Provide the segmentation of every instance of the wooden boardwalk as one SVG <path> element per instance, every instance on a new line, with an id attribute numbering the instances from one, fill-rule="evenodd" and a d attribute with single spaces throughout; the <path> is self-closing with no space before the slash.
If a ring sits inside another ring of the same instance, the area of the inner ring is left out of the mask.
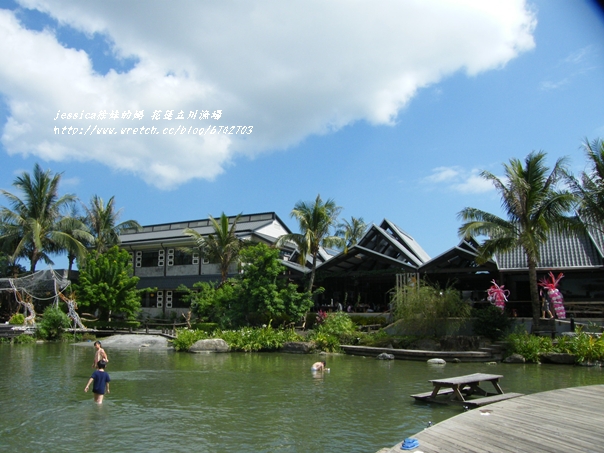
<path id="1" fill-rule="evenodd" d="M 426 429 L 411 437 L 418 439 L 419 447 L 407 451 L 429 453 L 537 453 L 604 452 L 604 385 L 594 385 L 549 391 L 520 397 L 492 404 L 460 414 Z M 402 442 L 393 447 L 382 449 L 378 453 L 399 453 L 406 450 L 401 449 Z"/>

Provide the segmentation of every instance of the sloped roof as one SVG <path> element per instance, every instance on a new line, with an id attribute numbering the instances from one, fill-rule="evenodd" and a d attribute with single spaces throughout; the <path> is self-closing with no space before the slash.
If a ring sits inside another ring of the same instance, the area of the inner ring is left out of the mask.
<path id="1" fill-rule="evenodd" d="M 391 269 L 400 269 L 415 272 L 429 257 L 414 239 L 390 221 L 384 219 L 380 226 L 373 224 L 366 232 L 356 245 L 349 248 L 347 253 L 341 252 L 331 259 L 317 266 L 317 271 L 333 273 L 364 271 L 375 271 Z"/>
<path id="2" fill-rule="evenodd" d="M 546 242 L 540 248 L 540 260 L 537 267 L 545 270 L 553 269 L 592 268 L 597 267 L 602 268 L 604 263 L 602 254 L 596 245 L 593 235 L 598 233 L 579 232 L 563 233 L 551 231 Z M 502 272 L 506 270 L 527 269 L 526 256 L 521 248 L 517 248 L 511 251 L 495 254 L 495 261 Z M 600 233 L 598 240 L 603 240 Z"/>
<path id="3" fill-rule="evenodd" d="M 189 236 L 183 234 L 184 229 L 189 228 L 193 229 L 203 235 L 208 235 L 214 233 L 214 229 L 209 218 L 205 219 L 161 224 L 149 225 L 145 226 L 139 231 L 130 230 L 121 234 L 120 237 L 122 247 L 135 246 L 133 245 L 155 244 L 159 241 L 168 242 L 172 244 L 183 243 L 189 243 L 191 240 Z M 275 221 L 288 233 L 290 233 L 289 229 L 273 211 L 267 213 L 249 214 L 241 215 L 237 223 L 236 234 L 239 237 L 246 237 L 271 224 Z M 236 216 L 229 216 L 229 224 L 232 224 Z M 268 239 L 267 234 L 263 238 Z M 273 242 L 278 238 L 272 238 Z"/>
<path id="4" fill-rule="evenodd" d="M 467 240 L 463 238 L 458 245 L 435 257 L 431 260 L 423 264 L 418 270 L 423 273 L 456 273 L 465 272 L 474 273 L 482 270 L 491 271 L 497 271 L 497 264 L 492 260 L 479 266 L 476 261 L 478 244 L 471 238 Z"/>

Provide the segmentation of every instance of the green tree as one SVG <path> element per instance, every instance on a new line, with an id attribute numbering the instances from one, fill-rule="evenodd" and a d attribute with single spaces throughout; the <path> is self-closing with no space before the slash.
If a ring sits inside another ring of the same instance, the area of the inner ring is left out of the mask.
<path id="1" fill-rule="evenodd" d="M 241 214 L 237 215 L 233 221 L 232 225 L 229 225 L 229 219 L 223 212 L 218 222 L 211 215 L 210 218 L 214 233 L 205 237 L 195 230 L 188 228 L 183 231 L 184 234 L 193 238 L 201 254 L 214 263 L 218 263 L 221 274 L 221 283 L 226 283 L 228 276 L 229 268 L 231 264 L 237 262 L 243 243 L 236 237 L 236 226 Z"/>
<path id="2" fill-rule="evenodd" d="M 474 208 L 465 208 L 457 215 L 464 222 L 458 232 L 466 237 L 477 236 L 484 236 L 488 237 L 479 245 L 479 261 L 483 262 L 491 258 L 495 253 L 509 251 L 519 247 L 523 250 L 527 260 L 534 327 L 538 325 L 540 317 L 540 304 L 538 292 L 536 267 L 540 259 L 540 246 L 545 243 L 551 230 L 565 230 L 572 226 L 572 220 L 564 215 L 572 208 L 575 198 L 571 193 L 557 188 L 558 183 L 565 173 L 565 159 L 558 159 L 550 173 L 545 161 L 545 152 L 532 152 L 525 159 L 524 164 L 518 159 L 511 159 L 509 164 L 504 164 L 504 177 L 500 179 L 489 172 L 483 171 L 480 176 L 491 181 L 501 196 L 503 208 L 508 216 L 507 220 L 493 214 Z"/>
<path id="3" fill-rule="evenodd" d="M 305 315 L 312 306 L 312 302 L 307 293 L 299 293 L 295 284 L 289 283 L 283 276 L 285 268 L 279 261 L 279 250 L 263 244 L 259 244 L 245 248 L 241 252 L 240 257 L 244 271 L 243 275 L 238 284 L 239 288 L 238 293 L 239 302 L 238 308 L 248 321 L 250 314 L 258 314 L 260 321 L 265 323 L 272 319 L 283 317 L 296 320 Z"/>
<path id="4" fill-rule="evenodd" d="M 348 253 L 348 249 L 358 243 L 365 233 L 367 226 L 362 217 L 359 218 L 351 217 L 350 223 L 346 218 L 337 226 L 336 235 L 337 236 L 343 239 L 343 247 L 344 253 Z"/>
<path id="5" fill-rule="evenodd" d="M 278 244 L 290 241 L 297 245 L 303 265 L 308 254 L 312 259 L 311 274 L 308 282 L 307 291 L 311 294 L 314 282 L 317 264 L 317 257 L 321 247 L 337 247 L 342 245 L 342 238 L 330 234 L 337 222 L 337 218 L 342 209 L 335 204 L 334 199 L 329 199 L 324 202 L 318 194 L 314 202 L 310 202 L 299 201 L 294 207 L 291 213 L 291 217 L 296 219 L 299 225 L 300 233 L 287 234 L 280 237 Z"/>
<path id="6" fill-rule="evenodd" d="M 141 301 L 140 293 L 135 289 L 140 278 L 132 276 L 132 268 L 128 252 L 115 246 L 103 254 L 96 253 L 88 258 L 84 266 L 80 271 L 79 282 L 74 286 L 78 303 L 82 307 L 86 307 L 92 310 L 99 310 L 99 318 L 107 321 L 112 314 L 122 314 L 129 318 L 133 317 L 140 311 Z"/>
<path id="7" fill-rule="evenodd" d="M 569 186 L 577 198 L 579 203 L 579 209 L 584 222 L 590 226 L 604 232 L 604 140 L 600 139 L 596 139 L 591 142 L 585 140 L 584 147 L 588 160 L 589 169 L 581 173 L 578 179 L 571 175 L 568 175 Z"/>
<path id="8" fill-rule="evenodd" d="M 86 213 L 85 221 L 92 233 L 93 237 L 91 248 L 100 253 L 106 252 L 109 248 L 120 244 L 119 235 L 127 230 L 138 230 L 142 227 L 136 220 L 128 220 L 118 223 L 121 214 L 121 210 L 116 210 L 115 205 L 115 200 L 113 196 L 105 204 L 102 198 L 96 195 L 91 198 L 90 207 L 84 206 Z"/>
<path id="9" fill-rule="evenodd" d="M 75 201 L 75 195 L 69 195 L 58 196 L 58 190 L 61 174 L 52 174 L 49 169 L 45 173 L 37 163 L 32 174 L 24 172 L 13 182 L 13 186 L 23 193 L 21 197 L 4 190 L 0 191 L 9 201 L 10 208 L 4 207 L 0 210 L 0 240 L 6 252 L 8 247 L 12 259 L 19 257 L 27 257 L 30 262 L 30 271 L 34 273 L 37 263 L 41 260 L 47 264 L 53 264 L 51 255 L 71 250 L 75 251 L 78 257 L 86 257 L 86 250 L 83 244 L 76 236 L 69 233 L 66 227 L 73 220 L 63 215 Z"/>
<path id="10" fill-rule="evenodd" d="M 71 323 L 67 314 L 63 312 L 60 308 L 50 305 L 44 310 L 42 318 L 38 325 L 38 333 L 41 338 L 48 340 L 57 340 L 61 338 L 64 331 L 70 327 Z"/>

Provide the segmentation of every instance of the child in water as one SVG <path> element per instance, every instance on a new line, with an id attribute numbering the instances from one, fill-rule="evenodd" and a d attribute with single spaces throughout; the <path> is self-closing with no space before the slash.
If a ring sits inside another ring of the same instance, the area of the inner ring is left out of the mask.
<path id="1" fill-rule="evenodd" d="M 107 355 L 105 351 L 102 347 L 100 341 L 96 341 L 94 342 L 95 352 L 94 359 L 93 361 L 92 368 L 97 369 L 97 365 L 100 360 L 105 361 L 105 365 L 108 361 Z"/>
<path id="2" fill-rule="evenodd" d="M 97 364 L 97 370 L 94 371 L 87 384 L 84 390 L 87 393 L 91 383 L 93 383 L 93 389 L 94 401 L 98 404 L 102 404 L 104 395 L 106 393 L 110 393 L 109 383 L 110 379 L 109 373 L 105 372 L 105 368 L 106 362 L 100 359 Z"/>

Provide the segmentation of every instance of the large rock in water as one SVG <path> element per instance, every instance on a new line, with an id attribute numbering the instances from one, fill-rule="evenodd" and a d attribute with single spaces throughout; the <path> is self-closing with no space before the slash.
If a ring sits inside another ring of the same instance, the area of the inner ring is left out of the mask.
<path id="1" fill-rule="evenodd" d="M 516 353 L 514 353 L 503 360 L 504 363 L 525 363 L 526 359 L 521 355 Z"/>
<path id="2" fill-rule="evenodd" d="M 210 352 L 229 352 L 230 348 L 228 344 L 225 340 L 219 339 L 205 339 L 197 341 L 190 347 L 189 352 L 195 353 Z"/>
<path id="3" fill-rule="evenodd" d="M 290 353 L 305 354 L 310 353 L 313 349 L 313 343 L 309 342 L 285 342 L 281 348 L 281 352 Z"/>
<path id="4" fill-rule="evenodd" d="M 539 355 L 540 360 L 546 363 L 564 364 L 573 365 L 576 363 L 577 359 L 575 355 L 567 353 L 545 353 Z"/>

